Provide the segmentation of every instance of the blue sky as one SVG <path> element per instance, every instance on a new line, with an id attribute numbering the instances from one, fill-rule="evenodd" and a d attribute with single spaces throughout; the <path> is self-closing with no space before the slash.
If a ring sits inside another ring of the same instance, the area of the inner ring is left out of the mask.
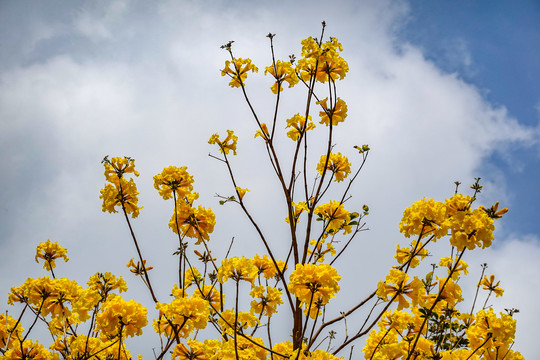
<path id="1" fill-rule="evenodd" d="M 453 194 L 455 180 L 461 181 L 464 192 L 476 177 L 482 177 L 485 188 L 479 200 L 489 206 L 498 200 L 511 211 L 497 225 L 497 240 L 487 252 L 470 252 L 471 280 L 462 286 L 467 296 L 478 280 L 480 263 L 487 262 L 505 290 L 504 299 L 492 300 L 496 309 L 519 307 L 516 348 L 529 358 L 540 352 L 534 336 L 540 314 L 535 298 L 540 294 L 540 265 L 539 192 L 540 146 L 539 116 L 540 96 L 540 5 L 535 2 L 334 1 L 327 14 L 320 11 L 329 7 L 324 1 L 274 2 L 235 1 L 161 1 L 153 2 L 120 0 L 112 1 L 0 1 L 0 272 L 0 299 L 3 304 L 10 287 L 22 283 L 26 277 L 45 275 L 33 258 L 36 244 L 49 238 L 67 247 L 71 261 L 57 269 L 82 283 L 96 271 L 112 271 L 125 277 L 130 287 L 129 296 L 144 299 L 146 292 L 123 265 L 135 254 L 121 217 L 102 213 L 98 195 L 104 181 L 100 162 L 104 155 L 133 157 L 142 176 L 137 180 L 143 210 L 135 225 L 154 270 L 163 294 L 168 294 L 175 265 L 168 254 L 174 250 L 174 239 L 167 227 L 170 209 L 153 190 L 152 177 L 168 165 L 187 166 L 195 178 L 202 205 L 215 209 L 218 223 L 212 242 L 222 252 L 233 235 L 247 252 L 258 250 L 237 209 L 219 206 L 213 194 L 230 192 L 230 184 L 218 175 L 226 172 L 206 155 L 213 149 L 206 143 L 211 133 L 234 129 L 240 138 L 237 171 L 248 187 L 252 209 L 258 217 L 283 223 L 278 201 L 267 194 L 277 189 L 266 168 L 252 165 L 258 155 L 263 155 L 239 92 L 229 88 L 219 72 L 228 56 L 218 47 L 232 39 L 238 57 L 251 57 L 261 70 L 249 83 L 258 111 L 272 109 L 263 68 L 270 61 L 266 33 L 274 32 L 278 59 L 299 52 L 301 39 L 319 34 L 321 20 L 327 20 L 327 35 L 339 37 L 351 70 L 341 85 L 340 92 L 349 105 L 349 116 L 336 137 L 336 147 L 346 155 L 352 145 L 369 143 L 373 151 L 349 203 L 358 207 L 367 202 L 371 209 L 368 225 L 370 229 L 350 251 L 354 256 L 341 269 L 353 275 L 343 277 L 342 301 L 359 297 L 354 288 L 369 291 L 393 264 L 394 244 L 408 242 L 396 230 L 404 208 L 423 196 L 443 200 Z M 300 111 L 295 105 L 301 94 L 293 90 L 284 92 L 283 119 Z M 150 357 L 149 344 L 157 340 L 150 337 L 133 345 L 136 352 Z M 265 225 L 276 239 L 283 235 L 281 226 Z"/>
<path id="2" fill-rule="evenodd" d="M 411 1 L 411 16 L 402 33 L 403 38 L 423 48 L 425 56 L 447 72 L 458 72 L 460 77 L 482 90 L 486 99 L 495 104 L 504 105 L 509 114 L 525 125 L 536 126 L 539 117 L 540 71 L 540 46 L 540 4 L 536 1 L 504 2 L 468 1 L 442 2 Z M 532 147 L 517 147 L 510 150 L 510 154 L 495 154 L 488 159 L 488 164 L 499 168 L 512 188 L 512 202 L 519 205 L 519 212 L 509 213 L 507 221 L 515 228 L 522 232 L 539 233 L 538 217 L 535 210 L 538 206 L 537 201 L 540 197 L 540 188 L 537 183 L 540 173 L 540 152 L 537 144 Z M 462 52 L 468 55 L 462 60 L 454 52 Z"/>

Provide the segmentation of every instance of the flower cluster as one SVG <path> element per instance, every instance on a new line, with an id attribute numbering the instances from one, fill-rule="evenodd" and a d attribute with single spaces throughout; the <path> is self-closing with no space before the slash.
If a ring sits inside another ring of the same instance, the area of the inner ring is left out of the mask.
<path id="1" fill-rule="evenodd" d="M 103 303 L 101 307 L 101 312 L 96 315 L 96 330 L 109 338 L 113 338 L 118 336 L 125 337 L 126 335 L 131 337 L 142 334 L 142 328 L 147 325 L 147 309 L 133 300 L 126 301 L 120 296 L 112 293 Z"/>
<path id="2" fill-rule="evenodd" d="M 197 239 L 196 245 L 205 240 L 209 240 L 209 234 L 213 232 L 215 224 L 215 216 L 212 210 L 202 206 L 194 207 L 193 203 L 198 197 L 198 193 L 193 192 L 193 187 L 194 179 L 187 171 L 187 167 L 182 167 L 168 166 L 161 173 L 154 176 L 154 186 L 165 200 L 174 198 L 175 202 L 174 212 L 169 222 L 169 228 L 182 237 L 188 237 Z"/>
<path id="3" fill-rule="evenodd" d="M 39 244 L 36 250 L 35 261 L 39 263 L 38 259 L 43 259 L 45 260 L 43 268 L 50 271 L 51 269 L 56 267 L 55 260 L 62 257 L 66 263 L 69 259 L 66 254 L 67 254 L 67 250 L 56 242 L 52 243 L 49 239 L 45 242 Z"/>
<path id="4" fill-rule="evenodd" d="M 124 280 L 110 273 L 98 273 L 90 277 L 87 283 L 88 287 L 84 288 L 74 281 L 66 278 L 52 278 L 48 277 L 28 278 L 22 285 L 11 288 L 7 302 L 12 305 L 22 303 L 34 313 L 36 322 L 39 318 L 46 324 L 54 342 L 48 350 L 38 343 L 30 340 L 26 340 L 27 334 L 23 336 L 23 330 L 20 321 L 0 314 L 0 350 L 3 354 L 2 359 L 59 359 L 59 355 L 70 359 L 94 357 L 98 353 L 103 356 L 109 356 L 123 360 L 132 359 L 125 347 L 119 354 L 119 346 L 126 337 L 142 335 L 142 329 L 147 323 L 147 309 L 133 300 L 127 301 L 114 292 L 123 292 L 128 289 Z M 47 242 L 38 245 L 37 253 L 42 255 L 51 254 L 64 254 L 68 251 L 56 243 Z M 78 331 L 91 318 L 89 330 L 83 330 L 87 337 Z M 110 177 L 117 176 L 111 172 Z M 110 348 L 116 344 L 115 348 Z"/>
<path id="5" fill-rule="evenodd" d="M 295 70 L 290 62 L 285 62 L 278 60 L 275 64 L 271 66 L 267 66 L 265 69 L 265 75 L 268 73 L 274 77 L 276 81 L 271 87 L 272 93 L 276 94 L 281 91 L 283 91 L 283 82 L 287 82 L 290 88 L 297 84 L 299 80 L 295 72 Z"/>
<path id="6" fill-rule="evenodd" d="M 291 118 L 287 120 L 287 124 L 286 128 L 290 128 L 291 129 L 287 132 L 287 136 L 294 141 L 298 141 L 303 135 L 307 131 L 312 130 L 316 127 L 311 120 L 311 116 L 308 117 L 308 121 L 306 125 L 306 121 L 305 116 L 301 116 L 300 114 L 296 114 Z"/>
<path id="7" fill-rule="evenodd" d="M 317 166 L 317 171 L 322 175 L 327 171 L 331 171 L 335 181 L 340 182 L 344 180 L 351 173 L 350 167 L 350 163 L 347 158 L 340 153 L 331 153 L 327 160 L 327 155 L 322 155 L 319 162 Z"/>
<path id="8" fill-rule="evenodd" d="M 320 123 L 329 126 L 329 125 L 336 126 L 346 118 L 348 109 L 345 101 L 338 97 L 334 104 L 328 105 L 328 98 L 326 98 L 317 102 L 322 108 L 323 110 L 318 113 L 321 118 Z"/>
<path id="9" fill-rule="evenodd" d="M 350 223 L 355 214 L 351 213 L 345 209 L 342 203 L 335 201 L 330 201 L 329 203 L 323 204 L 315 208 L 314 212 L 323 222 L 324 220 L 325 228 L 324 235 L 330 234 L 334 235 L 342 230 L 346 234 L 352 232 L 352 226 Z"/>
<path id="10" fill-rule="evenodd" d="M 161 196 L 166 200 L 174 196 L 178 198 L 182 198 L 192 192 L 194 179 L 187 171 L 187 167 L 182 167 L 170 166 L 163 169 L 162 173 L 154 176 L 154 186 Z"/>
<path id="11" fill-rule="evenodd" d="M 218 272 L 217 278 L 220 283 L 224 283 L 229 279 L 236 281 L 244 280 L 252 283 L 258 274 L 258 269 L 253 262 L 253 260 L 248 258 L 242 257 L 236 257 L 232 258 L 223 260 Z"/>
<path id="12" fill-rule="evenodd" d="M 159 318 L 155 319 L 153 324 L 155 331 L 168 337 L 172 338 L 177 335 L 183 338 L 187 338 L 193 331 L 206 328 L 210 311 L 207 301 L 197 296 L 190 297 L 176 296 L 174 300 L 169 303 L 157 303 L 155 308 L 159 310 Z"/>
<path id="13" fill-rule="evenodd" d="M 139 173 L 134 169 L 134 159 L 126 157 L 114 157 L 110 160 L 106 156 L 103 161 L 105 169 L 105 177 L 108 182 L 101 191 L 100 198 L 103 199 L 102 212 L 117 213 L 116 207 L 120 206 L 126 214 L 131 214 L 133 218 L 136 218 L 142 208 L 138 206 L 138 193 L 137 188 L 132 178 L 128 180 L 125 175 L 130 173 L 139 177 Z"/>
<path id="14" fill-rule="evenodd" d="M 220 140 L 219 136 L 220 135 L 216 133 L 211 136 L 208 142 L 210 144 L 218 144 L 220 151 L 226 155 L 232 150 L 234 155 L 236 155 L 237 143 L 238 138 L 232 130 L 227 130 L 227 135 L 224 140 Z"/>
<path id="15" fill-rule="evenodd" d="M 493 219 L 482 207 L 470 210 L 474 198 L 457 194 L 452 197 L 447 199 L 445 203 L 437 202 L 432 199 L 424 199 L 416 202 L 410 207 L 405 210 L 402 220 L 400 224 L 400 229 L 406 237 L 415 236 L 423 237 L 430 236 L 435 240 L 451 233 L 450 244 L 454 246 L 460 251 L 466 248 L 472 250 L 478 247 L 486 248 L 490 246 L 493 239 L 493 234 L 494 228 Z"/>
<path id="16" fill-rule="evenodd" d="M 290 292 L 296 296 L 305 306 L 303 310 L 313 318 L 317 317 L 320 308 L 328 303 L 330 299 L 335 297 L 335 295 L 340 289 L 338 283 L 341 277 L 333 267 L 327 264 L 304 264 L 297 264 L 295 269 L 291 274 L 289 278 L 290 281 L 288 287 Z"/>
<path id="17" fill-rule="evenodd" d="M 254 72 L 258 72 L 258 68 L 252 63 L 250 59 L 237 58 L 230 61 L 226 61 L 224 69 L 220 72 L 222 76 L 228 75 L 232 80 L 228 84 L 232 87 L 243 87 L 249 71 Z"/>
<path id="18" fill-rule="evenodd" d="M 314 38 L 308 37 L 302 41 L 302 57 L 298 62 L 296 70 L 300 78 L 305 82 L 309 82 L 313 77 L 319 82 L 324 83 L 328 81 L 333 82 L 344 78 L 349 69 L 347 62 L 339 54 L 343 49 L 342 45 L 337 38 L 330 38 L 329 41 L 322 43 L 317 42 Z"/>

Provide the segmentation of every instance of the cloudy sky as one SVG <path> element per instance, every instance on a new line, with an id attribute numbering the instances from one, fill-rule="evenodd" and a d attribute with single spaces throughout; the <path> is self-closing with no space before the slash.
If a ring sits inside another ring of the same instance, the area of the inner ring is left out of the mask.
<path id="1" fill-rule="evenodd" d="M 291 53 L 299 55 L 301 39 L 319 34 L 321 20 L 328 22 L 326 33 L 341 40 L 350 71 L 338 90 L 349 106 L 348 120 L 337 129 L 335 150 L 353 156 L 352 145 L 368 143 L 372 149 L 368 163 L 355 186 L 349 208 L 370 205 L 369 231 L 361 234 L 341 268 L 351 274 L 342 281 L 344 298 L 359 298 L 368 293 L 392 264 L 395 243 L 407 244 L 396 229 L 404 208 L 424 196 L 442 200 L 453 193 L 455 180 L 460 180 L 464 191 L 479 176 L 485 188 L 479 200 L 488 206 L 498 200 L 511 211 L 499 222 L 495 244 L 490 250 L 470 252 L 471 279 L 468 283 L 473 289 L 484 261 L 501 281 L 505 298 L 491 301 L 495 309 L 519 308 L 516 348 L 530 358 L 540 352 L 535 335 L 540 314 L 535 297 L 540 294 L 540 229 L 538 224 L 540 160 L 539 130 L 540 92 L 540 5 L 536 1 L 507 2 L 329 1 L 123 1 L 0 1 L 0 255 L 0 294 L 3 309 L 9 288 L 45 273 L 33 259 L 36 244 L 49 238 L 69 248 L 70 264 L 59 265 L 58 272 L 82 282 L 97 271 L 111 271 L 127 277 L 131 297 L 150 299 L 124 266 L 135 253 L 121 216 L 102 213 L 98 195 L 104 181 L 100 160 L 106 155 L 134 157 L 141 176 L 137 181 L 143 210 L 134 225 L 148 259 L 156 268 L 154 275 L 164 298 L 174 280 L 174 238 L 167 228 L 172 204 L 159 199 L 151 178 L 168 165 L 187 166 L 195 178 L 202 205 L 215 209 L 218 223 L 212 242 L 219 254 L 235 236 L 236 254 L 252 255 L 258 248 L 255 235 L 234 206 L 220 207 L 214 195 L 233 193 L 223 165 L 206 155 L 214 150 L 207 142 L 212 133 L 233 129 L 239 136 L 239 153 L 233 163 L 243 187 L 252 189 L 246 201 L 277 247 L 285 229 L 271 221 L 284 219 L 282 204 L 271 192 L 279 190 L 268 165 L 261 161 L 263 145 L 253 137 L 255 126 L 238 90 L 229 88 L 220 71 L 228 55 L 218 47 L 232 39 L 236 56 L 252 58 L 261 71 L 247 81 L 257 111 L 270 122 L 273 98 L 262 69 L 271 62 L 267 33 L 275 33 L 276 56 L 286 60 Z M 301 89 L 285 91 L 280 121 L 302 111 Z M 157 340 L 151 337 L 135 345 L 135 351 L 149 357 Z M 281 139 L 284 157 L 291 142 Z"/>

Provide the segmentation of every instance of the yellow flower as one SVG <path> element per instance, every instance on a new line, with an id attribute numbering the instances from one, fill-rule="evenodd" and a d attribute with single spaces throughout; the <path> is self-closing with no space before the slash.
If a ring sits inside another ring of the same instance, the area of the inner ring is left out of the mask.
<path id="1" fill-rule="evenodd" d="M 109 271 L 104 273 L 97 273 L 90 277 L 87 284 L 90 288 L 99 292 L 104 299 L 112 290 L 117 290 L 120 292 L 124 292 L 128 290 L 125 280 L 121 276 L 117 277 Z"/>
<path id="2" fill-rule="evenodd" d="M 500 210 L 498 210 L 499 202 L 497 201 L 491 208 L 487 209 L 482 206 L 478 208 L 486 212 L 490 218 L 494 219 L 498 219 L 508 212 L 508 208 L 504 208 Z"/>
<path id="3" fill-rule="evenodd" d="M 228 340 L 224 341 L 215 352 L 213 359 L 233 360 L 237 359 L 244 360 L 267 360 L 268 351 L 264 349 L 264 341 L 260 338 L 252 338 L 247 335 L 236 338 L 236 342 L 233 337 L 229 337 Z M 238 358 L 236 355 L 238 352 Z"/>
<path id="4" fill-rule="evenodd" d="M 422 242 L 414 240 L 411 245 L 411 247 L 401 248 L 398 243 L 395 248 L 397 248 L 395 258 L 399 264 L 404 264 L 408 261 L 410 261 L 409 265 L 412 269 L 419 265 L 420 261 L 424 259 L 428 254 L 428 250 L 424 247 Z"/>
<path id="5" fill-rule="evenodd" d="M 199 342 L 195 340 L 188 340 L 188 344 L 191 346 L 189 351 L 185 344 L 181 343 L 175 346 L 171 356 L 173 360 L 207 360 L 210 358 L 205 355 L 204 349 L 203 351 L 204 344 Z"/>
<path id="6" fill-rule="evenodd" d="M 230 152 L 232 150 L 234 155 L 236 155 L 237 143 L 238 137 L 234 135 L 234 132 L 230 130 L 227 130 L 228 135 L 222 142 L 219 138 L 219 135 L 216 133 L 211 136 L 208 142 L 210 144 L 217 144 L 219 147 L 221 152 L 225 154 L 229 154 L 229 150 Z"/>
<path id="7" fill-rule="evenodd" d="M 436 240 L 448 234 L 448 227 L 446 223 L 447 216 L 446 215 L 447 209 L 443 203 L 430 199 L 426 200 L 425 198 L 418 201 L 404 211 L 402 219 L 399 225 L 401 231 L 406 237 L 417 236 L 434 235 Z"/>
<path id="8" fill-rule="evenodd" d="M 277 94 L 279 88 L 279 92 L 283 90 L 283 82 L 287 82 L 290 88 L 297 84 L 299 80 L 296 75 L 295 71 L 290 62 L 283 62 L 279 59 L 274 66 L 269 66 L 265 68 L 265 75 L 268 73 L 272 75 L 276 79 L 275 83 L 271 87 L 271 89 L 274 94 Z"/>
<path id="9" fill-rule="evenodd" d="M 335 181 L 340 182 L 344 180 L 351 172 L 350 167 L 350 163 L 347 158 L 340 153 L 335 154 L 330 152 L 330 156 L 327 163 L 327 155 L 322 155 L 319 162 L 317 166 L 317 170 L 322 176 L 326 170 L 330 170 L 335 177 Z"/>
<path id="10" fill-rule="evenodd" d="M 21 286 L 12 288 L 8 300 L 9 305 L 16 302 L 26 303 L 32 307 L 36 313 L 39 313 L 43 318 L 50 314 L 52 317 L 70 317 L 72 314 L 69 305 L 75 303 L 78 299 L 82 289 L 76 282 L 65 278 L 53 279 L 46 277 L 42 277 L 35 279 L 29 278 Z M 77 318 L 72 318 L 72 322 L 79 322 Z"/>
<path id="11" fill-rule="evenodd" d="M 320 241 L 312 240 L 310 241 L 310 245 L 314 246 L 313 251 L 310 247 L 307 251 L 308 255 L 314 254 L 314 259 L 318 262 L 324 262 L 325 258 L 325 254 L 326 254 L 330 253 L 332 256 L 336 254 L 336 251 L 333 246 L 333 243 L 330 242 L 326 243 L 326 248 L 324 251 L 321 246 L 325 243 L 325 239 L 318 240 Z"/>
<path id="12" fill-rule="evenodd" d="M 207 285 L 203 285 L 198 287 L 194 290 L 193 297 L 196 298 L 196 297 L 201 298 L 208 302 L 211 306 L 212 313 L 215 309 L 219 309 L 221 304 L 225 298 L 225 294 L 220 293 L 220 292 L 215 286 Z"/>
<path id="13" fill-rule="evenodd" d="M 298 113 L 291 118 L 287 120 L 287 124 L 286 128 L 290 128 L 286 135 L 294 141 L 298 141 L 302 136 L 305 132 L 311 130 L 315 128 L 315 124 L 311 121 L 311 116 L 308 116 L 308 121 L 306 125 L 305 116 L 302 116 Z"/>
<path id="14" fill-rule="evenodd" d="M 302 57 L 298 62 L 296 69 L 301 79 L 305 82 L 309 82 L 311 78 L 315 76 L 317 81 L 322 82 L 339 80 L 344 78 L 349 69 L 347 62 L 338 53 L 344 49 L 336 38 L 330 38 L 330 40 L 320 45 L 311 37 L 302 41 Z"/>
<path id="15" fill-rule="evenodd" d="M 487 213 L 480 209 L 475 209 L 472 211 L 459 211 L 450 218 L 448 222 L 451 230 L 450 244 L 456 247 L 460 251 L 466 248 L 473 251 L 477 246 L 484 248 L 491 246 L 491 244 L 494 238 L 493 232 L 495 228 L 492 220 Z"/>
<path id="16" fill-rule="evenodd" d="M 455 269 L 451 277 L 453 280 L 457 280 L 463 271 L 464 274 L 468 274 L 468 265 L 465 261 L 461 260 L 460 260 Z M 454 259 L 450 257 L 442 257 L 439 263 L 439 266 L 443 267 L 447 267 L 448 272 L 449 276 L 451 271 L 454 266 Z"/>
<path id="17" fill-rule="evenodd" d="M 113 340 L 109 340 L 92 337 L 88 337 L 79 333 L 77 336 L 70 336 L 66 338 L 62 336 L 57 337 L 55 341 L 50 348 L 60 353 L 63 359 L 82 359 L 87 358 L 91 355 L 99 354 L 98 358 L 103 359 L 131 360 L 132 358 L 129 352 L 124 347 L 120 355 L 120 359 L 118 359 L 118 346 L 113 346 L 116 342 Z"/>
<path id="18" fill-rule="evenodd" d="M 231 77 L 231 81 L 228 83 L 232 87 L 244 87 L 248 71 L 254 72 L 258 72 L 258 68 L 254 65 L 252 63 L 250 59 L 235 58 L 232 62 L 228 60 L 225 62 L 225 66 L 221 73 L 222 77 L 223 76 L 227 75 Z"/>
<path id="19" fill-rule="evenodd" d="M 63 258 L 66 263 L 69 259 L 66 254 L 68 250 L 61 246 L 56 242 L 52 243 L 49 239 L 47 241 L 38 245 L 36 251 L 35 261 L 38 262 L 38 257 L 45 260 L 43 267 L 50 272 L 51 268 L 56 268 L 55 259 Z"/>
<path id="20" fill-rule="evenodd" d="M 481 348 L 483 350 L 487 350 L 491 349 L 496 350 L 500 353 L 504 354 L 509 349 L 513 342 L 515 336 L 516 326 L 516 321 L 509 315 L 501 313 L 499 318 L 490 307 L 488 310 L 480 310 L 476 315 L 477 321 L 466 330 L 467 337 L 469 341 L 469 345 L 471 349 Z"/>
<path id="21" fill-rule="evenodd" d="M 100 332 L 104 335 L 110 337 L 118 336 L 122 331 L 122 338 L 126 335 L 131 337 L 142 334 L 142 328 L 147 325 L 147 309 L 143 306 L 133 300 L 126 301 L 118 295 L 114 294 L 110 294 L 102 305 L 100 311 L 96 317 L 96 330 Z"/>
<path id="22" fill-rule="evenodd" d="M 199 244 L 204 240 L 209 241 L 209 234 L 213 232 L 215 224 L 215 215 L 211 209 L 207 209 L 199 205 L 197 208 L 191 207 L 191 200 L 185 201 L 181 199 L 177 202 L 176 215 L 176 220 L 174 212 L 169 222 L 169 227 L 174 233 L 178 233 L 179 229 L 182 236 L 186 236 L 197 240 L 195 244 Z"/>
<path id="23" fill-rule="evenodd" d="M 196 330 L 206 328 L 210 311 L 207 302 L 203 299 L 199 297 L 176 297 L 170 304 L 162 303 L 157 303 L 156 306 L 160 314 L 158 319 L 154 321 L 153 325 L 156 332 L 163 334 L 170 338 L 175 337 L 175 332 L 172 326 L 174 326 L 179 333 L 179 337 L 186 338 L 191 333 Z"/>
<path id="24" fill-rule="evenodd" d="M 463 300 L 462 295 L 461 297 L 462 292 L 461 287 L 455 282 L 450 278 L 447 282 L 447 278 L 441 278 L 437 277 L 439 284 L 439 289 L 440 299 L 444 300 L 450 307 L 454 307 L 455 305 Z M 443 290 L 442 286 L 446 281 L 446 284 Z"/>
<path id="25" fill-rule="evenodd" d="M 306 202 L 302 202 L 296 203 L 292 202 L 292 207 L 293 209 L 292 214 L 294 218 L 294 224 L 298 223 L 300 215 L 304 211 L 308 212 L 309 210 L 307 206 Z M 286 223 L 290 223 L 288 215 L 285 219 Z"/>
<path id="26" fill-rule="evenodd" d="M 270 138 L 270 134 L 267 127 L 266 123 L 261 123 L 260 125 L 261 129 L 256 131 L 254 138 L 258 137 L 259 136 L 265 140 L 266 141 L 268 141 Z"/>
<path id="27" fill-rule="evenodd" d="M 187 171 L 187 167 L 180 167 L 170 166 L 163 169 L 162 173 L 154 176 L 154 186 L 165 200 L 171 198 L 174 191 L 176 194 L 177 198 L 181 198 L 185 196 L 193 190 L 193 186 L 192 185 L 194 181 L 192 176 Z"/>
<path id="28" fill-rule="evenodd" d="M 352 231 L 352 227 L 349 223 L 351 219 L 351 215 L 344 207 L 340 202 L 334 201 L 330 201 L 329 203 L 323 204 L 317 207 L 314 212 L 321 219 L 325 222 L 326 228 L 325 233 L 334 235 L 343 229 L 344 233 L 347 234 Z"/>
<path id="29" fill-rule="evenodd" d="M 250 191 L 249 189 L 239 188 L 241 187 L 237 187 L 235 188 L 238 194 L 240 200 L 242 200 L 245 194 L 245 193 Z"/>
<path id="30" fill-rule="evenodd" d="M 254 286 L 250 292 L 250 296 L 257 300 L 252 300 L 250 304 L 251 306 L 251 313 L 258 314 L 262 314 L 270 317 L 277 312 L 277 308 L 280 304 L 284 304 L 281 298 L 282 292 L 277 289 L 272 287 Z"/>
<path id="31" fill-rule="evenodd" d="M 333 126 L 339 125 L 337 123 L 343 122 L 347 115 L 347 111 L 348 109 L 346 103 L 342 99 L 338 97 L 336 103 L 330 108 L 327 104 L 328 98 L 326 98 L 317 102 L 324 110 L 319 112 L 321 119 L 320 123 L 329 126 L 331 120 Z"/>
<path id="32" fill-rule="evenodd" d="M 235 281 L 244 280 L 252 283 L 257 275 L 258 271 L 257 267 L 254 265 L 253 260 L 243 257 L 241 258 L 237 257 L 232 258 L 224 259 L 218 271 L 218 282 L 223 283 L 230 279 Z"/>
<path id="33" fill-rule="evenodd" d="M 112 182 L 116 181 L 118 178 L 122 178 L 124 174 L 133 173 L 135 176 L 139 176 L 139 174 L 135 169 L 134 159 L 127 157 L 114 157 L 109 160 L 107 155 L 102 162 L 105 168 L 105 172 L 104 174 L 107 181 Z"/>
<path id="34" fill-rule="evenodd" d="M 127 180 L 123 177 L 115 180 L 114 184 L 108 183 L 100 192 L 100 199 L 103 199 L 102 212 L 117 213 L 116 207 L 118 206 L 123 207 L 128 214 L 132 214 L 132 218 L 136 218 L 143 207 L 138 207 L 138 194 L 136 186 L 133 179 Z"/>
<path id="35" fill-rule="evenodd" d="M 220 314 L 221 315 L 218 321 L 219 324 L 222 329 L 222 333 L 226 333 L 231 335 L 234 334 L 234 328 L 233 330 L 236 315 L 234 310 L 227 309 Z M 259 319 L 251 313 L 239 311 L 238 314 L 236 327 L 237 331 L 240 329 L 246 329 L 260 324 Z"/>
<path id="36" fill-rule="evenodd" d="M 407 329 L 412 323 L 413 319 L 412 315 L 404 311 L 396 310 L 391 311 L 386 311 L 381 318 L 378 324 L 381 330 L 388 329 L 393 329 L 399 333 L 400 333 Z"/>
<path id="37" fill-rule="evenodd" d="M 421 281 L 416 276 L 412 281 L 408 283 L 410 276 L 404 272 L 396 269 L 390 269 L 390 274 L 386 276 L 386 280 L 379 282 L 376 293 L 383 300 L 388 301 L 389 297 L 394 298 L 395 296 L 398 303 L 397 311 L 409 307 L 409 303 L 404 296 L 409 297 L 412 301 L 412 305 L 415 306 L 419 303 L 421 297 L 424 293 L 424 288 Z"/>
<path id="38" fill-rule="evenodd" d="M 12 318 L 12 317 L 2 313 L 0 316 L 0 349 L 8 349 L 12 348 L 14 343 L 16 339 L 21 339 L 24 329 L 19 322 Z"/>
<path id="39" fill-rule="evenodd" d="M 338 283 L 341 277 L 333 267 L 327 264 L 297 264 L 295 269 L 291 274 L 289 278 L 290 281 L 288 287 L 289 291 L 297 297 L 300 301 L 306 305 L 306 312 L 310 304 L 310 316 L 315 317 L 316 311 L 313 314 L 313 310 L 317 310 L 317 307 L 326 305 L 330 299 L 335 297 L 335 295 L 340 289 Z"/>
<path id="40" fill-rule="evenodd" d="M 483 289 L 491 291 L 495 293 L 497 297 L 502 296 L 504 291 L 503 289 L 499 287 L 500 281 L 497 281 L 497 283 L 495 283 L 495 276 L 492 274 L 489 279 L 489 281 L 486 275 L 484 275 L 484 277 L 480 283 L 483 287 Z"/>
<path id="41" fill-rule="evenodd" d="M 267 256 L 269 255 L 264 255 L 261 258 L 257 253 L 252 260 L 254 266 L 257 268 L 258 272 L 257 274 L 263 274 L 264 278 L 268 280 L 278 275 L 278 270 L 274 264 L 274 261 Z M 282 260 L 276 260 L 277 265 L 282 272 L 284 272 L 286 268 L 286 263 Z"/>
<path id="42" fill-rule="evenodd" d="M 145 272 L 154 268 L 151 266 L 146 266 L 146 259 L 143 259 L 143 263 L 142 266 L 139 260 L 135 265 L 134 258 L 132 258 L 128 263 L 126 266 L 130 269 L 131 272 L 138 276 L 141 276 L 145 274 Z"/>
<path id="43" fill-rule="evenodd" d="M 42 360 L 56 360 L 60 358 L 58 356 L 48 351 L 44 346 L 40 344 L 36 341 L 28 340 L 24 340 L 16 346 L 9 350 L 2 356 L 2 360 L 19 360 L 23 359 Z"/>
<path id="44" fill-rule="evenodd" d="M 365 359 L 396 359 L 405 358 L 408 351 L 399 345 L 397 333 L 395 331 L 379 330 L 372 330 L 366 340 L 366 344 L 362 350 L 365 354 Z"/>

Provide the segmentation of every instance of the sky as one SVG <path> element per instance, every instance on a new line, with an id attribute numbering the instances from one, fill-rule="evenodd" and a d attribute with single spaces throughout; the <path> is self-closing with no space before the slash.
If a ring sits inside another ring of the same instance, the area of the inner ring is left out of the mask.
<path id="1" fill-rule="evenodd" d="M 23 283 L 25 278 L 46 275 L 34 258 L 36 245 L 50 238 L 68 248 L 69 264 L 58 264 L 58 273 L 83 283 L 95 272 L 111 271 L 127 278 L 130 296 L 151 305 L 148 295 L 124 265 L 136 254 L 121 215 L 102 213 L 98 194 L 105 180 L 100 162 L 105 155 L 134 157 L 141 176 L 136 179 L 143 211 L 133 224 L 163 297 L 167 295 L 174 280 L 175 237 L 167 228 L 173 205 L 160 199 L 153 187 L 152 177 L 168 165 L 186 166 L 195 179 L 200 203 L 214 210 L 218 221 L 211 242 L 222 254 L 234 236 L 236 254 L 250 256 L 262 248 L 237 207 L 219 205 L 215 194 L 229 195 L 233 189 L 223 165 L 207 155 L 216 151 L 207 142 L 211 134 L 231 129 L 239 136 L 238 154 L 232 164 L 243 186 L 250 189 L 248 205 L 277 245 L 286 232 L 282 204 L 273 192 L 280 191 L 264 156 L 261 139 L 253 139 L 254 123 L 238 89 L 231 89 L 219 74 L 228 55 L 219 47 L 232 39 L 235 56 L 252 58 L 260 73 L 248 78 L 248 91 L 258 112 L 269 119 L 274 101 L 263 69 L 271 62 L 267 33 L 275 33 L 276 57 L 286 60 L 292 52 L 299 56 L 301 39 L 319 34 L 322 19 L 327 23 L 326 34 L 339 38 L 351 71 L 339 85 L 340 96 L 348 102 L 348 119 L 336 129 L 335 147 L 353 160 L 352 145 L 370 144 L 372 152 L 353 190 L 350 208 L 369 204 L 368 230 L 360 235 L 341 266 L 343 307 L 367 294 L 392 266 L 395 244 L 408 244 L 397 228 L 404 209 L 423 196 L 441 201 L 453 194 L 456 180 L 465 193 L 478 176 L 485 187 L 478 201 L 487 206 L 499 201 L 511 211 L 497 223 L 496 241 L 490 249 L 469 253 L 470 279 L 462 284 L 466 296 L 472 294 L 484 262 L 505 288 L 504 298 L 490 300 L 496 310 L 519 308 L 515 349 L 529 359 L 540 352 L 535 336 L 540 313 L 535 298 L 540 292 L 540 250 L 539 205 L 540 133 L 539 122 L 540 100 L 540 5 L 534 1 L 513 2 L 335 1 L 330 4 L 320 1 L 110 1 L 0 1 L 0 190 L 0 298 L 3 309 L 10 287 Z M 301 111 L 303 91 L 298 88 L 284 90 L 280 121 Z M 157 340 L 148 328 L 143 342 L 133 343 L 133 353 L 152 357 L 149 349 Z M 291 143 L 284 136 L 280 143 L 285 157 Z"/>

